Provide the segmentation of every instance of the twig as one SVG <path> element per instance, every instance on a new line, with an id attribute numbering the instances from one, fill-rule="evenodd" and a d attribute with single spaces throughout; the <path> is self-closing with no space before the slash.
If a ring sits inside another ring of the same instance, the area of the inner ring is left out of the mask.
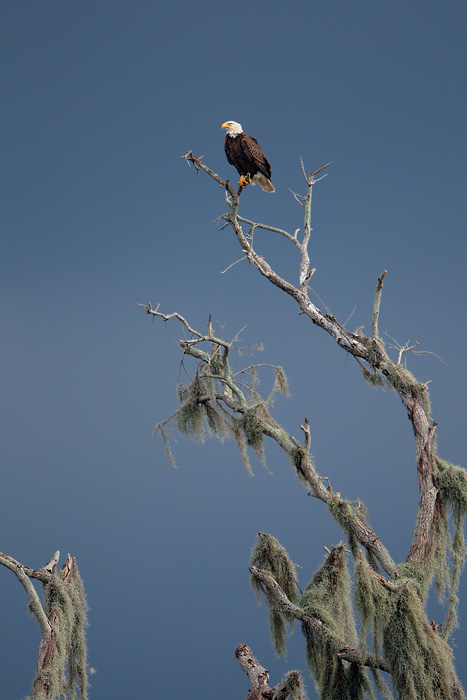
<path id="1" fill-rule="evenodd" d="M 303 202 L 303 201 L 305 198 L 305 197 L 296 193 L 292 190 L 289 188 L 287 189 L 290 191 L 297 203 L 304 207 L 305 206 Z"/>
<path id="2" fill-rule="evenodd" d="M 279 228 L 259 223 L 253 222 L 243 217 L 237 216 L 238 220 L 251 226 L 255 228 L 259 228 L 277 233 L 283 236 L 289 240 L 295 245 L 299 248 L 299 244 L 296 237 L 283 230 Z"/>
<path id="3" fill-rule="evenodd" d="M 248 367 L 241 370 L 239 370 L 232 375 L 233 379 L 234 378 L 240 374 L 246 373 L 252 371 L 250 370 L 256 369 L 262 367 L 268 367 L 276 369 L 278 367 L 277 366 L 270 363 L 258 363 L 260 364 L 251 365 Z"/>
<path id="4" fill-rule="evenodd" d="M 343 325 L 345 328 L 348 322 L 349 322 L 353 315 L 357 307 L 356 305 L 355 305 L 352 311 L 349 316 L 343 324 Z"/>
<path id="5" fill-rule="evenodd" d="M 314 171 L 313 170 L 307 178 L 302 158 L 300 158 L 301 164 L 302 172 L 307 183 L 308 187 L 311 187 L 325 177 L 324 176 L 315 181 L 315 176 L 322 171 L 330 166 L 333 162 L 330 162 Z"/>
<path id="6" fill-rule="evenodd" d="M 420 350 L 414 351 L 416 350 L 411 350 L 411 352 L 415 355 L 420 356 L 427 355 L 431 355 L 435 357 L 442 363 L 448 366 L 448 363 L 436 353 L 429 351 Z"/>
<path id="7" fill-rule="evenodd" d="M 248 258 L 245 256 L 242 257 L 230 265 L 224 270 L 219 272 L 220 275 L 223 275 L 233 267 L 237 264 Z M 227 223 L 226 226 L 228 225 Z"/>
<path id="8" fill-rule="evenodd" d="M 238 196 L 233 189 L 230 184 L 228 180 L 225 181 L 218 175 L 202 162 L 201 157 L 196 157 L 190 149 L 183 155 L 179 157 L 183 159 L 188 163 L 188 166 L 191 162 L 194 166 L 198 174 L 200 169 L 204 171 L 214 179 L 223 189 L 227 190 L 232 197 L 232 201 L 238 200 Z"/>
<path id="9" fill-rule="evenodd" d="M 313 288 L 309 287 L 310 290 L 318 300 L 323 306 L 325 309 L 327 313 L 327 318 L 331 318 L 331 314 L 330 309 L 329 309 L 324 301 L 317 293 Z M 313 272 L 317 271 L 314 268 Z"/>
<path id="10" fill-rule="evenodd" d="M 411 352 L 415 355 L 419 356 L 426 355 L 431 355 L 437 358 L 442 363 L 448 365 L 440 356 L 433 352 L 424 350 L 415 350 L 419 345 L 418 341 L 413 344 L 414 345 L 409 345 L 409 339 L 403 347 L 400 343 L 395 339 L 387 333 L 384 334 L 393 341 L 394 345 L 389 345 L 387 346 L 398 351 L 398 358 L 397 365 L 401 364 L 401 360 L 404 353 Z"/>
<path id="11" fill-rule="evenodd" d="M 384 269 L 378 279 L 375 291 L 374 301 L 373 305 L 372 322 L 372 336 L 374 340 L 379 340 L 378 323 L 378 319 L 380 307 L 382 290 L 383 286 L 383 281 L 388 271 Z"/>
<path id="12" fill-rule="evenodd" d="M 186 328 L 192 335 L 196 335 L 200 339 L 204 339 L 207 337 L 192 328 L 186 320 L 186 319 L 176 312 L 169 314 L 164 314 L 158 311 L 160 304 L 158 303 L 155 309 L 152 308 L 151 301 L 146 304 L 137 303 L 137 305 L 145 309 L 146 313 L 155 317 L 161 317 L 164 321 L 168 321 L 173 318 L 177 318 Z"/>
<path id="13" fill-rule="evenodd" d="M 333 162 L 332 161 L 327 164 L 321 167 L 314 171 L 310 174 L 309 179 L 312 182 L 317 182 L 324 178 L 320 178 L 319 180 L 314 180 L 315 175 L 316 175 L 322 171 L 330 166 Z"/>

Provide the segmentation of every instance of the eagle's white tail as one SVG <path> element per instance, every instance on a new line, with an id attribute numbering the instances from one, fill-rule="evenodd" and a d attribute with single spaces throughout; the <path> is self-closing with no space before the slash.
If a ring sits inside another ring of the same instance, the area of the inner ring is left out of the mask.
<path id="1" fill-rule="evenodd" d="M 271 193 L 275 191 L 275 189 L 273 185 L 269 179 L 264 175 L 261 173 L 256 173 L 253 178 L 253 181 L 259 182 L 258 183 L 265 192 L 269 192 Z"/>

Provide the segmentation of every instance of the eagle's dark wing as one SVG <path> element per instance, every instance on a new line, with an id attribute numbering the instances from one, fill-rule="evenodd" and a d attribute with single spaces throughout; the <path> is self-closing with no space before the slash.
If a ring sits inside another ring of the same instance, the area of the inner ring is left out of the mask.
<path id="1" fill-rule="evenodd" d="M 231 156 L 232 145 L 231 143 L 232 139 L 228 136 L 226 136 L 224 146 L 225 144 L 225 152 L 227 159 L 230 164 L 235 166 L 236 165 L 234 161 Z"/>
<path id="2" fill-rule="evenodd" d="M 243 152 L 248 160 L 255 165 L 257 169 L 269 179 L 271 176 L 271 167 L 256 139 L 248 135 L 244 134 L 241 143 Z"/>

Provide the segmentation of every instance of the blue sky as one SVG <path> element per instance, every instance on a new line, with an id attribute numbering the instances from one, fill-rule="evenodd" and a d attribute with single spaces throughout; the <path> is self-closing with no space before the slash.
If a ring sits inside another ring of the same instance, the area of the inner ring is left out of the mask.
<path id="1" fill-rule="evenodd" d="M 304 585 L 322 560 L 323 546 L 340 541 L 341 533 L 321 504 L 307 497 L 281 454 L 268 445 L 269 474 L 253 459 L 255 478 L 249 478 L 233 445 L 178 440 L 174 447 L 178 470 L 169 467 L 159 440 L 151 447 L 153 425 L 175 411 L 179 364 L 177 325 L 151 324 L 136 303 L 150 301 L 168 312 L 177 310 L 202 329 L 211 313 L 229 338 L 245 325 L 244 343 L 264 342 L 258 361 L 284 365 L 293 397 L 277 401 L 275 417 L 296 435 L 305 415 L 310 419 L 316 466 L 346 498 L 361 498 L 369 508 L 370 522 L 398 561 L 408 553 L 418 496 L 410 425 L 394 393 L 372 391 L 361 378 L 357 365 L 244 263 L 218 275 L 241 255 L 229 230 L 218 231 L 213 220 L 225 210 L 224 194 L 212 181 L 189 170 L 179 156 L 190 148 L 224 178 L 237 176 L 224 157 L 221 122 L 235 120 L 260 141 L 272 165 L 274 196 L 249 187 L 242 196 L 242 215 L 293 231 L 302 225 L 302 212 L 287 190 L 303 191 L 300 156 L 309 171 L 333 160 L 328 177 L 314 190 L 312 255 L 314 289 L 339 319 L 368 328 L 374 285 L 382 269 L 387 268 L 379 328 L 402 343 L 409 339 L 446 360 L 444 365 L 431 355 L 408 358 L 409 368 L 431 387 L 440 456 L 459 464 L 465 460 L 465 223 L 466 5 L 460 2 L 177 2 L 18 2 L 2 4 L 1 33 L 3 155 L 1 248 L 2 486 L 0 495 L 1 549 L 31 567 L 43 567 L 56 549 L 77 556 L 90 604 L 89 661 L 96 669 L 90 697 L 215 697 L 221 684 L 225 700 L 243 698 L 249 686 L 233 655 L 239 641 L 249 644 L 277 683 L 287 669 L 305 666 L 300 632 L 292 637 L 287 661 L 274 659 L 264 606 L 258 609 L 248 583 L 248 558 L 258 530 L 273 533 L 290 552 Z M 34 673 L 39 630 L 26 613 L 25 594 L 12 573 L 0 570 L 2 697 L 25 697 Z M 271 234 L 257 234 L 260 248 L 284 276 L 297 277 L 295 252 Z M 464 628 L 456 632 L 458 658 L 465 656 L 467 607 L 464 599 L 460 612 Z"/>

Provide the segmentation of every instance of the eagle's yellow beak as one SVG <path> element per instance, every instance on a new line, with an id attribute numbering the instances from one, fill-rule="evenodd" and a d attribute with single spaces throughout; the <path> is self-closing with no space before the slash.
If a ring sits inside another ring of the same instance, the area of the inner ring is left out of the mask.
<path id="1" fill-rule="evenodd" d="M 222 124 L 221 128 L 228 128 L 229 124 L 229 122 L 226 122 Z"/>

